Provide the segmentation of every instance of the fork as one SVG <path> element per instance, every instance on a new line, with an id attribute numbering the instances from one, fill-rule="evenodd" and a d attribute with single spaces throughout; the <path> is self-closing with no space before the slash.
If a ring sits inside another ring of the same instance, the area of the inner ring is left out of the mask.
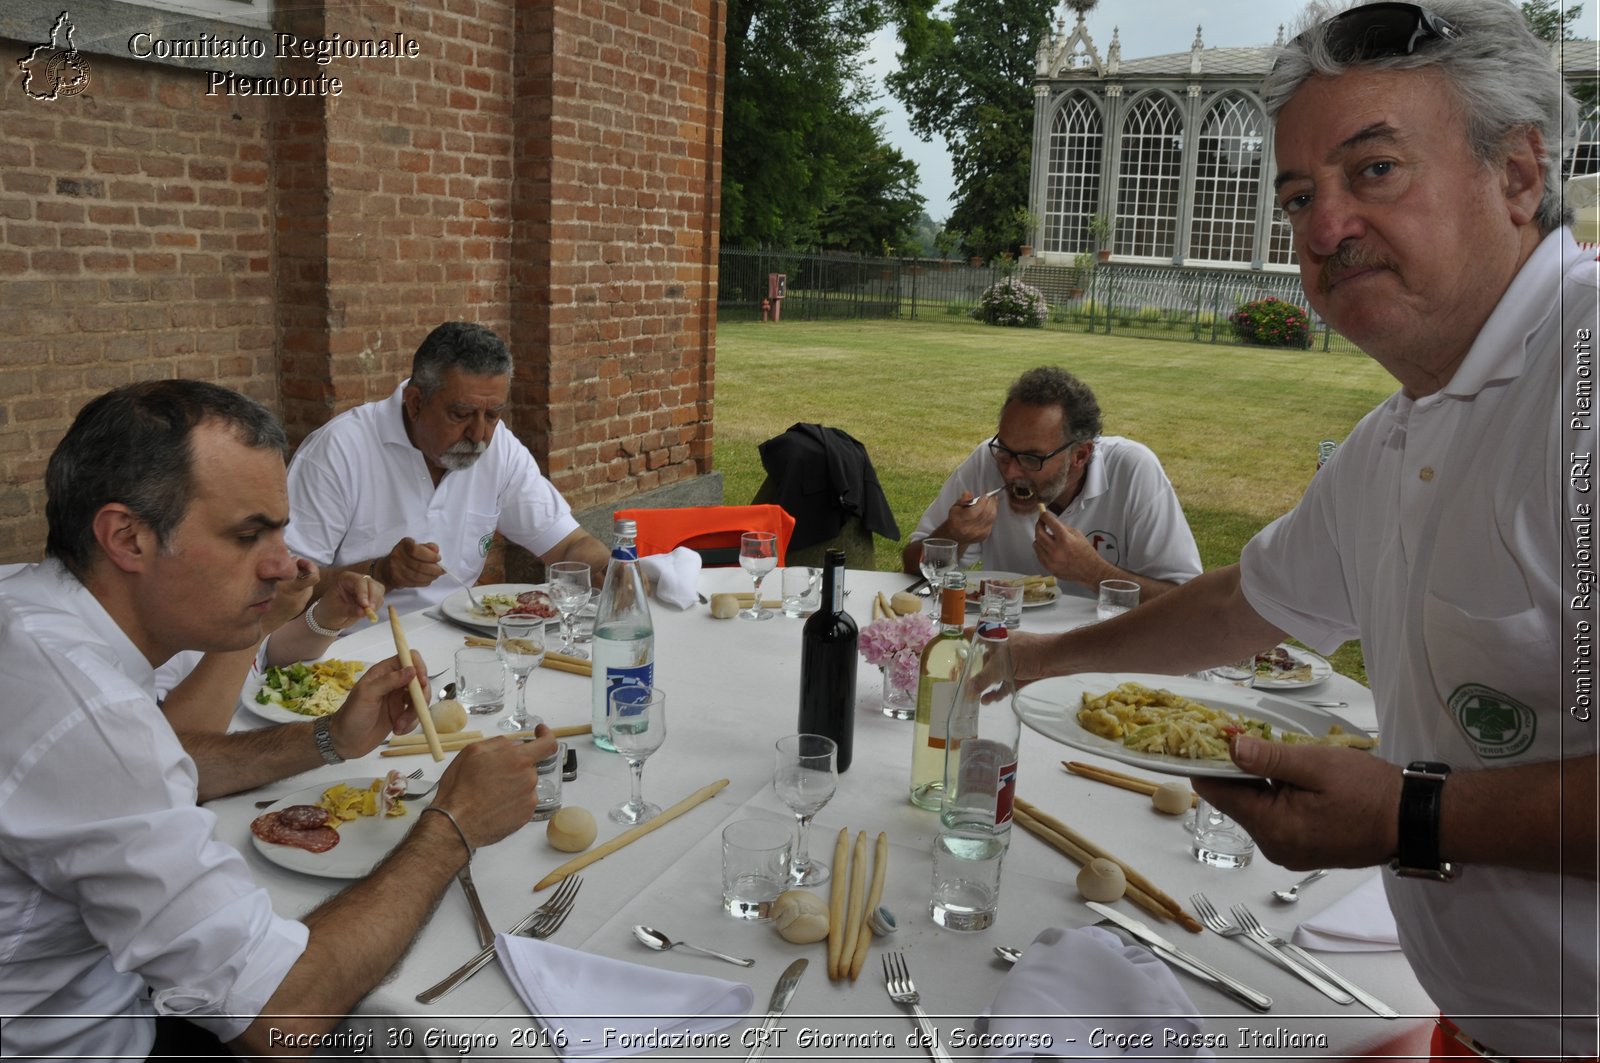
<path id="1" fill-rule="evenodd" d="M 465 589 L 471 602 L 474 610 L 481 613 L 486 611 L 470 585 L 446 569 L 444 573 Z"/>
<path id="2" fill-rule="evenodd" d="M 1349 993 L 1373 1012 L 1385 1018 L 1397 1018 L 1399 1013 L 1383 1002 L 1296 945 L 1267 930 L 1247 907 L 1241 904 L 1232 906 L 1233 914 L 1250 934 L 1261 938 L 1287 954 L 1297 957 L 1309 968 L 1321 974 L 1328 980 Z"/>
<path id="3" fill-rule="evenodd" d="M 1239 915 L 1239 906 L 1234 906 L 1233 913 L 1240 923 L 1236 924 L 1223 917 L 1203 893 L 1195 893 L 1189 898 L 1206 926 L 1224 937 L 1238 937 L 1336 1002 L 1343 1004 L 1352 1003 L 1353 997 L 1317 974 L 1274 945 L 1258 923 L 1254 931 Z"/>
<path id="4" fill-rule="evenodd" d="M 923 1036 L 925 1045 L 935 1063 L 952 1063 L 951 1058 L 939 1043 L 938 1031 L 920 1005 L 920 994 L 910 976 L 902 952 L 885 952 L 883 961 L 886 989 L 892 1000 L 911 1007 Z"/>
<path id="5" fill-rule="evenodd" d="M 283 797 L 274 797 L 255 801 L 255 808 L 266 808 L 281 801 Z M 422 769 L 418 768 L 406 777 L 408 779 L 417 779 L 422 777 Z M 404 797 L 411 797 L 410 792 L 404 795 Z M 430 791 L 422 791 L 424 795 Z"/>
<path id="6" fill-rule="evenodd" d="M 582 882 L 581 876 L 573 875 L 563 881 L 551 898 L 507 931 L 508 936 L 520 935 L 538 939 L 548 938 L 566 921 Z M 491 944 L 438 983 L 418 994 L 415 1000 L 424 1004 L 432 1004 L 466 981 L 489 963 L 495 957 L 496 947 Z"/>

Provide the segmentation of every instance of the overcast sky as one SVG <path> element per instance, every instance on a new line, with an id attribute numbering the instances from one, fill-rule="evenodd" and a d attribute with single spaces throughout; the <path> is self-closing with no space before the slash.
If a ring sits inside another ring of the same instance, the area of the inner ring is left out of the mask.
<path id="1" fill-rule="evenodd" d="M 1206 47 L 1266 46 L 1272 43 L 1280 23 L 1292 28 L 1305 0 L 1103 0 L 1085 17 L 1090 36 L 1103 57 L 1111 41 L 1114 28 L 1118 29 L 1123 61 L 1168 53 L 1189 51 L 1198 23 Z M 888 111 L 881 120 L 890 143 L 918 164 L 921 192 L 927 200 L 925 209 L 936 222 L 943 222 L 952 210 L 954 190 L 948 155 L 942 137 L 926 144 L 910 131 L 903 108 L 884 90 L 877 103 Z M 891 29 L 874 37 L 868 52 L 869 67 L 878 79 L 897 68 L 898 44 Z M 1575 26 L 1578 36 L 1596 36 L 1591 17 L 1584 15 Z M 1076 15 L 1066 10 L 1068 33 L 1075 23 Z"/>

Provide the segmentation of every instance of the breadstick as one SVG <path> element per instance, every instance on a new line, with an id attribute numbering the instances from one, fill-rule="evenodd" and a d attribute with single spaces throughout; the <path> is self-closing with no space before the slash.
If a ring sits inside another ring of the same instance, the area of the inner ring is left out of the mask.
<path id="1" fill-rule="evenodd" d="M 837 976 L 844 935 L 847 860 L 848 852 L 848 828 L 841 828 L 837 836 L 834 854 L 829 906 L 830 914 L 828 941 L 828 964 L 830 981 Z"/>
<path id="2" fill-rule="evenodd" d="M 592 726 L 590 722 L 584 724 L 564 726 L 550 729 L 550 735 L 557 738 L 573 737 L 592 734 Z"/>
<path id="3" fill-rule="evenodd" d="M 413 706 L 421 724 L 430 752 L 435 762 L 443 761 L 444 753 L 418 679 L 415 675 L 407 685 Z M 400 620 L 394 606 L 388 606 L 388 613 L 399 662 L 404 668 L 413 665 L 411 652 Z"/>
<path id="4" fill-rule="evenodd" d="M 418 745 L 426 743 L 426 735 L 418 731 L 402 735 L 394 735 L 386 742 L 389 747 Z M 463 743 L 470 740 L 478 740 L 484 737 L 482 731 L 472 730 L 466 730 L 440 736 L 441 745 L 446 745 L 452 743 Z"/>
<path id="5" fill-rule="evenodd" d="M 889 852 L 887 834 L 881 831 L 876 840 L 872 883 L 868 895 L 854 955 L 848 973 L 850 980 L 855 981 L 864 965 L 872 934 L 868 923 L 881 902 L 886 875 Z"/>
<path id="6" fill-rule="evenodd" d="M 370 622 L 375 624 L 379 622 L 379 617 L 370 605 L 364 609 L 364 614 Z M 370 575 L 363 575 L 363 586 L 370 599 L 370 591 L 371 579 Z"/>
<path id="7" fill-rule="evenodd" d="M 859 831 L 852 850 L 850 873 L 849 896 L 845 925 L 845 934 L 840 956 L 837 977 L 844 977 L 853 962 L 859 935 L 862 930 L 866 873 L 866 831 Z"/>
<path id="8" fill-rule="evenodd" d="M 1040 838 L 1044 842 L 1084 867 L 1097 856 L 1079 848 L 1066 839 L 1055 833 L 1024 812 L 1014 809 L 1014 819 L 1017 825 Z M 1159 903 L 1142 890 L 1130 883 L 1127 887 L 1125 897 L 1162 921 L 1171 919 L 1171 914 Z"/>
<path id="9" fill-rule="evenodd" d="M 666 809 L 649 821 L 633 827 L 591 850 L 561 865 L 541 878 L 533 888 L 533 892 L 538 892 L 614 852 L 709 799 L 729 785 L 729 779 L 721 779 L 704 787 Z"/>

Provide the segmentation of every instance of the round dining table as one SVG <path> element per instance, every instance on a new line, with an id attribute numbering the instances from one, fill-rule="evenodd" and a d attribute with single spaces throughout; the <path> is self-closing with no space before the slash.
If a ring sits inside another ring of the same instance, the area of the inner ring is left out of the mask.
<path id="1" fill-rule="evenodd" d="M 825 943 L 790 944 L 767 922 L 735 919 L 723 911 L 720 875 L 722 829 L 743 818 L 795 823 L 772 786 L 776 740 L 797 730 L 802 621 L 777 614 L 770 620 L 714 619 L 703 602 L 682 610 L 653 600 L 656 684 L 666 692 L 667 738 L 643 768 L 644 797 L 665 807 L 720 779 L 728 783 L 716 796 L 584 869 L 582 889 L 551 943 L 644 966 L 744 981 L 754 990 L 750 1015 L 726 1028 L 732 1045 L 725 1051 L 659 1049 L 647 1057 L 745 1059 L 779 974 L 798 956 L 810 961 L 765 1058 L 926 1059 L 913 1017 L 886 993 L 881 953 L 901 952 L 950 1059 L 982 1058 L 972 1031 L 1009 974 L 994 946 L 1027 947 L 1042 930 L 1088 926 L 1099 921 L 1076 889 L 1077 864 L 1024 829 L 1011 830 L 995 922 L 983 932 L 958 933 L 935 925 L 929 914 L 932 853 L 940 819 L 908 801 L 913 724 L 883 714 L 880 670 L 862 660 L 857 674 L 853 761 L 811 827 L 811 855 L 830 864 L 838 831 L 866 832 L 870 860 L 878 833 L 887 834 L 889 855 L 882 899 L 897 929 L 874 940 L 857 980 L 828 978 Z M 1273 998 L 1271 1010 L 1258 1013 L 1184 972 L 1176 975 L 1227 1058 L 1340 1059 L 1425 1038 L 1436 1011 L 1397 949 L 1320 953 L 1324 961 L 1401 1013 L 1387 1020 L 1357 1004 L 1338 1005 L 1240 941 L 1163 922 L 1124 899 L 1112 906 Z M 1164 780 L 1022 728 L 1016 796 L 1107 850 L 1192 911 L 1188 897 L 1202 890 L 1221 911 L 1243 902 L 1282 936 L 1375 875 L 1375 869 L 1338 870 L 1304 889 L 1295 906 L 1274 902 L 1273 891 L 1302 878 L 1260 855 L 1240 870 L 1198 864 L 1178 818 L 1155 811 L 1150 798 L 1067 772 L 1062 762 L 1079 760 L 1160 781 Z M 367 995 L 346 1021 L 336 1045 L 362 1044 L 360 1058 L 550 1056 L 547 1038 L 497 962 L 433 1005 L 418 1004 L 416 996 L 479 950 L 464 893 L 452 886 L 390 978 Z M 283 866 L 258 852 L 249 833 L 257 799 L 346 780 L 369 781 L 396 767 L 436 779 L 445 766 L 426 756 L 382 758 L 377 753 L 212 802 L 221 839 L 241 849 L 281 915 L 300 917 L 342 887 L 345 881 Z M 477 853 L 470 867 L 491 924 L 506 930 L 550 896 L 533 885 L 572 856 L 549 845 L 545 823 L 536 822 Z M 605 812 L 629 794 L 629 767 L 582 736 L 567 740 L 577 752 L 578 775 L 564 786 L 563 803 L 594 813 L 601 843 L 623 831 Z M 527 682 L 528 707 L 552 726 L 581 725 L 590 719 L 590 679 L 540 667 Z M 402 617 L 408 641 L 434 673 L 447 668 L 468 633 L 435 609 Z M 1357 682 L 1338 674 L 1282 697 L 1346 702 L 1337 712 L 1363 729 L 1376 727 L 1370 693 Z M 1093 599 L 1068 594 L 1022 613 L 1023 631 L 1053 631 L 1095 622 Z M 906 590 L 909 578 L 899 573 L 848 571 L 846 608 L 866 628 L 876 594 Z M 327 656 L 373 662 L 395 653 L 389 625 L 377 624 L 342 637 Z M 756 962 L 746 970 L 685 949 L 651 952 L 631 932 L 635 924 Z M 751 589 L 740 569 L 705 569 L 698 576 L 701 595 Z M 595 1016 L 628 1011 L 627 984 L 590 1002 Z M 234 726 L 255 728 L 268 723 L 241 704 Z M 1085 1043 L 1057 1046 L 1045 1055 L 1098 1054 Z M 469 726 L 494 734 L 497 717 L 473 717 Z"/>

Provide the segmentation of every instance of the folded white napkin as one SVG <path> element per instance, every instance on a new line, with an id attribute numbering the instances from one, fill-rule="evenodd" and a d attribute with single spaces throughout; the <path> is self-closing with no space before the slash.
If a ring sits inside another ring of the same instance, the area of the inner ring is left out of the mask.
<path id="1" fill-rule="evenodd" d="M 679 609 L 688 609 L 698 602 L 697 584 L 701 566 L 701 556 L 693 550 L 680 546 L 668 553 L 649 555 L 639 559 L 640 567 L 653 585 L 656 598 Z"/>
<path id="2" fill-rule="evenodd" d="M 1292 942 L 1305 948 L 1326 951 L 1391 951 L 1400 949 L 1395 922 L 1388 902 L 1380 871 L 1349 893 L 1297 927 L 1292 934 Z"/>
<path id="3" fill-rule="evenodd" d="M 1167 965 L 1144 947 L 1126 945 L 1111 933 L 1094 926 L 1080 929 L 1049 928 L 1041 932 L 1006 977 L 992 1005 L 975 1025 L 992 1039 L 984 1058 L 1043 1059 L 1130 1056 L 1178 1058 L 1215 1058 L 1201 1036 L 1203 1025 L 1193 1004 Z"/>
<path id="4" fill-rule="evenodd" d="M 597 1061 L 648 1052 L 674 1043 L 671 1038 L 707 1034 L 745 1022 L 755 997 L 751 986 L 702 975 L 672 972 L 561 947 L 548 942 L 500 933 L 496 938 L 497 953 L 515 989 L 538 1021 L 551 1033 L 561 1058 Z"/>

